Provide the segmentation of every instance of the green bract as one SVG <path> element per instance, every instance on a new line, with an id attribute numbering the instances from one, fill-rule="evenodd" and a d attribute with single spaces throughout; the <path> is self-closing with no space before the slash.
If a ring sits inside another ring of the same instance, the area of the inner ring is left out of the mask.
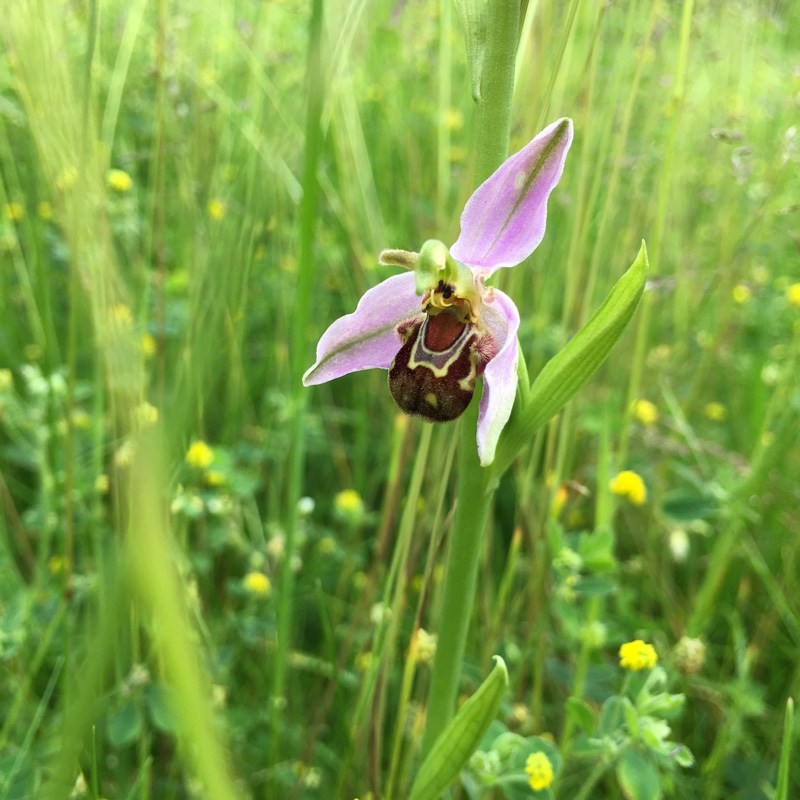
<path id="1" fill-rule="evenodd" d="M 644 289 L 648 264 L 646 247 L 644 241 L 633 264 L 619 280 L 603 303 L 593 316 L 556 356 L 547 363 L 535 380 L 527 393 L 521 393 L 525 398 L 523 407 L 517 407 L 501 437 L 498 447 L 495 466 L 496 476 L 500 476 L 509 465 L 522 445 L 569 401 L 605 360 L 632 318 Z"/>
<path id="2" fill-rule="evenodd" d="M 501 656 L 495 656 L 495 667 L 481 686 L 462 706 L 454 718 L 438 737 L 429 754 L 420 768 L 412 788 L 409 800 L 436 800 L 455 779 L 471 757 L 496 714 L 508 683 L 508 672 Z"/>

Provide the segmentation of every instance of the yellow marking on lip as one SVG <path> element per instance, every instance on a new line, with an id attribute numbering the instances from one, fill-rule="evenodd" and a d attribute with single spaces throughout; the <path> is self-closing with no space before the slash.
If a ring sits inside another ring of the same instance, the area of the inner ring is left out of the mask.
<path id="1" fill-rule="evenodd" d="M 434 409 L 438 409 L 438 401 L 434 393 L 427 393 L 424 398 L 427 403 Z"/>

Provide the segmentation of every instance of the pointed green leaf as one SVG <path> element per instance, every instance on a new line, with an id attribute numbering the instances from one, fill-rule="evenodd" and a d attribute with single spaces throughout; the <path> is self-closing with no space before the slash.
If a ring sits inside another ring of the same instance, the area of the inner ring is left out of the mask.
<path id="1" fill-rule="evenodd" d="M 140 704 L 130 699 L 109 716 L 107 723 L 107 733 L 109 740 L 114 747 L 120 748 L 130 744 L 138 739 L 144 729 L 144 720 Z"/>
<path id="2" fill-rule="evenodd" d="M 596 721 L 596 715 L 589 705 L 583 699 L 576 697 L 570 697 L 567 701 L 566 711 L 569 718 L 585 732 L 587 736 L 591 737 L 594 732 Z"/>
<path id="3" fill-rule="evenodd" d="M 633 264 L 619 280 L 603 303 L 593 316 L 559 353 L 546 364 L 532 385 L 527 405 L 511 424 L 507 426 L 500 440 L 495 463 L 495 473 L 498 477 L 507 468 L 522 445 L 569 401 L 603 363 L 631 320 L 644 289 L 648 264 L 645 242 Z"/>
<path id="4" fill-rule="evenodd" d="M 662 796 L 659 774 L 655 766 L 636 750 L 628 750 L 620 759 L 617 765 L 617 778 L 626 800 L 659 800 Z"/>
<path id="5" fill-rule="evenodd" d="M 623 697 L 622 700 L 625 716 L 626 724 L 631 735 L 635 737 L 639 735 L 639 727 L 638 716 L 635 708 L 631 702 L 627 697 Z"/>
<path id="6" fill-rule="evenodd" d="M 480 687 L 464 704 L 450 723 L 440 735 L 420 768 L 413 785 L 409 800 L 436 800 L 456 778 L 478 746 L 490 724 L 494 720 L 508 683 L 508 674 L 503 658 L 495 656 L 495 667 Z"/>
<path id="7" fill-rule="evenodd" d="M 177 729 L 175 717 L 171 705 L 172 701 L 169 690 L 165 687 L 157 684 L 153 684 L 147 687 L 144 694 L 146 706 L 151 720 L 156 728 L 165 733 L 174 734 Z"/>
<path id="8" fill-rule="evenodd" d="M 775 794 L 775 800 L 788 800 L 789 796 L 789 771 L 791 760 L 792 748 L 794 732 L 794 702 L 791 697 L 787 701 L 781 750 L 781 756 L 778 771 L 778 779 Z"/>

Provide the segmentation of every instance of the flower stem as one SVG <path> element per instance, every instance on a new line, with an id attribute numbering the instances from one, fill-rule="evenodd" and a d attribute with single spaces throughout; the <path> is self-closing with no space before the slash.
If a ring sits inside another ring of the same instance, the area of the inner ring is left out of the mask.
<path id="1" fill-rule="evenodd" d="M 423 757 L 428 753 L 439 735 L 453 717 L 463 655 L 475 593 L 483 535 L 493 495 L 489 480 L 491 473 L 482 469 L 478 459 L 475 441 L 479 403 L 474 399 L 462 418 L 458 483 L 458 498 L 449 551 L 438 642 L 430 685 L 426 726 L 422 744 Z M 480 96 L 477 101 L 477 144 L 475 166 L 475 185 L 482 183 L 506 159 L 510 132 L 514 74 L 520 9 L 519 0 L 490 0 L 486 9 L 487 31 L 486 50 L 480 82 Z"/>
<path id="2" fill-rule="evenodd" d="M 308 75 L 308 101 L 306 123 L 306 147 L 303 177 L 303 195 L 299 212 L 299 266 L 292 334 L 292 369 L 294 396 L 289 463 L 289 478 L 286 528 L 277 619 L 277 648 L 273 681 L 272 760 L 277 762 L 281 757 L 283 714 L 293 610 L 294 578 L 292 567 L 298 523 L 298 501 L 301 495 L 304 458 L 305 394 L 300 380 L 307 355 L 308 326 L 315 275 L 314 239 L 317 216 L 317 201 L 318 191 L 317 170 L 323 142 L 321 120 L 324 86 L 324 72 L 321 53 L 323 10 L 323 0 L 314 0 L 309 24 Z"/>

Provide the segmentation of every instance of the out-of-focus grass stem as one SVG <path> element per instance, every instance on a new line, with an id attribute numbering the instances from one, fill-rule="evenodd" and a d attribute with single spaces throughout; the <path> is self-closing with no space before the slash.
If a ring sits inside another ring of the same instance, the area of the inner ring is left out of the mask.
<path id="1" fill-rule="evenodd" d="M 595 527 L 609 525 L 613 520 L 613 504 L 610 500 L 609 479 L 611 413 L 610 406 L 607 406 L 601 433 L 597 469 L 597 498 L 595 512 Z M 570 696 L 579 700 L 583 698 L 586 676 L 592 652 L 594 646 L 590 636 L 585 636 L 582 642 L 573 678 L 573 682 Z M 565 762 L 569 755 L 575 728 L 575 723 L 571 717 L 567 715 L 560 743 L 560 752 Z M 592 596 L 587 606 L 585 627 L 588 628 L 600 619 L 603 605 L 601 596 Z"/>
<path id="2" fill-rule="evenodd" d="M 314 241 L 317 217 L 318 178 L 317 173 L 323 140 L 321 116 L 324 93 L 324 79 L 322 57 L 322 40 L 323 0 L 314 0 L 310 17 L 307 68 L 307 90 L 306 145 L 302 182 L 303 190 L 299 218 L 299 259 L 292 333 L 291 368 L 293 395 L 293 408 L 286 518 L 285 549 L 282 564 L 277 629 L 277 642 L 273 688 L 272 761 L 280 759 L 282 714 L 280 713 L 285 691 L 293 607 L 293 561 L 298 523 L 298 502 L 301 495 L 304 458 L 304 434 L 306 394 L 300 380 L 307 362 L 309 316 L 316 272 L 316 261 L 314 255 Z"/>
<path id="3" fill-rule="evenodd" d="M 675 86 L 672 97 L 670 128 L 661 164 L 658 193 L 658 201 L 650 259 L 654 272 L 660 272 L 662 268 L 661 260 L 669 194 L 673 173 L 672 169 L 680 115 L 684 99 L 693 6 L 693 0 L 683 0 L 682 17 L 678 60 L 675 73 Z M 632 405 L 639 395 L 645 358 L 647 349 L 653 292 L 645 292 L 640 305 L 635 347 L 625 408 L 626 422 L 623 426 L 618 449 L 618 465 L 624 466 L 627 453 Z M 678 282 L 685 279 L 680 267 L 676 265 Z"/>

